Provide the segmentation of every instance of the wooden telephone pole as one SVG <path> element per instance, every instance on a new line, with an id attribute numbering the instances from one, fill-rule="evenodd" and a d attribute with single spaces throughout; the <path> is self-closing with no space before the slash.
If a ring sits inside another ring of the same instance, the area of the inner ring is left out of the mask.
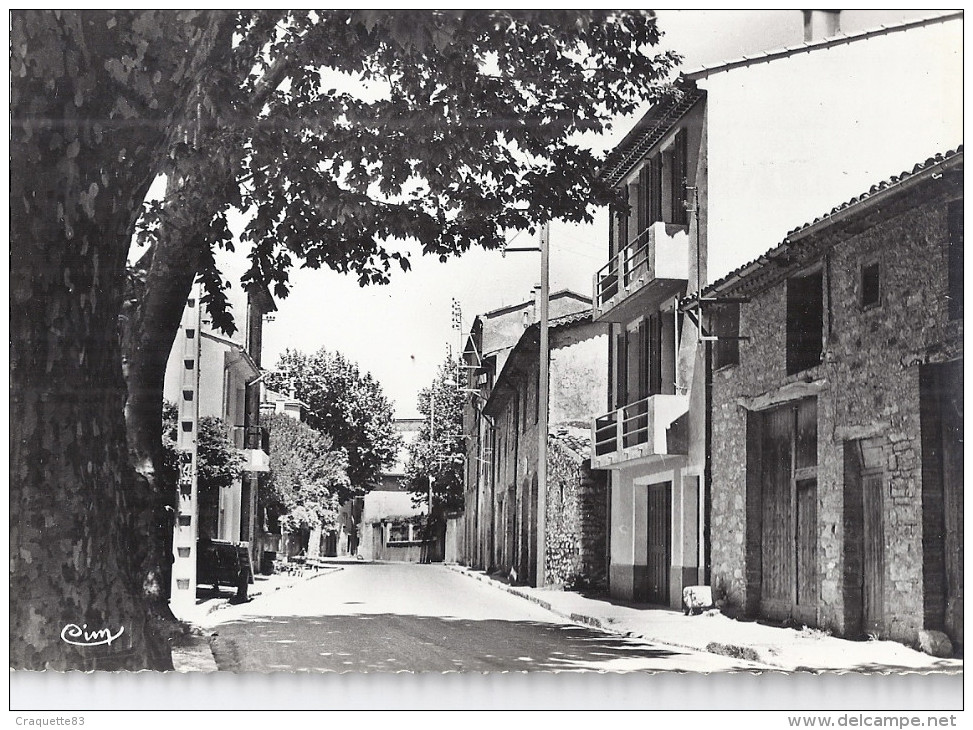
<path id="1" fill-rule="evenodd" d="M 546 582 L 546 513 L 548 472 L 547 468 L 549 401 L 549 266 L 550 226 L 546 222 L 541 229 L 540 243 L 541 267 L 539 361 L 538 414 L 538 455 L 537 532 L 536 565 L 536 587 L 543 587 Z"/>

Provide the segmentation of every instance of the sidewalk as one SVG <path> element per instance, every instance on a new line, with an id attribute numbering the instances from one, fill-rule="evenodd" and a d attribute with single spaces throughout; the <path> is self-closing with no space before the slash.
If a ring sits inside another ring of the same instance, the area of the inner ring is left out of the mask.
<path id="1" fill-rule="evenodd" d="M 963 671 L 963 661 L 959 659 L 938 659 L 893 641 L 853 641 L 837 638 L 815 629 L 796 630 L 731 619 L 714 610 L 701 615 L 686 616 L 682 612 L 586 597 L 569 591 L 512 586 L 478 571 L 457 565 L 446 565 L 447 568 L 531 601 L 566 619 L 612 632 L 672 646 L 730 656 L 760 663 L 783 671 L 889 673 L 930 672 L 956 674 Z"/>
<path id="2" fill-rule="evenodd" d="M 210 613 L 233 605 L 236 593 L 235 589 L 223 588 L 218 592 L 199 590 L 196 605 L 176 618 L 189 626 L 189 633 L 172 646 L 172 658 L 174 670 L 180 672 L 209 672 L 218 670 L 210 648 L 208 634 L 198 626 Z M 352 559 L 328 558 L 323 566 L 305 568 L 302 574 L 278 573 L 254 576 L 255 582 L 247 592 L 250 602 L 262 595 L 291 587 L 298 583 L 342 570 L 341 562 L 356 562 Z"/>

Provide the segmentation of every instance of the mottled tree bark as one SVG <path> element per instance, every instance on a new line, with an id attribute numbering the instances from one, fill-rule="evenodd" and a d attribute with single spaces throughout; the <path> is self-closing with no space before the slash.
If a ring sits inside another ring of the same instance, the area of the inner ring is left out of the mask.
<path id="1" fill-rule="evenodd" d="M 224 15 L 188 12 L 28 11 L 12 14 L 11 50 L 11 157 L 10 436 L 11 667 L 29 669 L 171 669 L 168 646 L 156 618 L 165 615 L 165 595 L 160 592 L 160 537 L 166 520 L 166 496 L 136 475 L 129 458 L 123 411 L 127 401 L 117 324 L 122 304 L 127 250 L 143 198 L 159 168 L 174 123 L 210 54 Z"/>

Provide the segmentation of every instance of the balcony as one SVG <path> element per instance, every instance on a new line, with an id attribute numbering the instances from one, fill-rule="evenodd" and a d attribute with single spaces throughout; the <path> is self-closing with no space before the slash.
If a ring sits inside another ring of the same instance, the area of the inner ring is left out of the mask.
<path id="1" fill-rule="evenodd" d="M 237 449 L 241 451 L 244 458 L 243 470 L 254 472 L 269 472 L 269 430 L 263 427 L 255 427 L 245 428 L 241 426 L 232 426 L 229 430 L 229 439 Z"/>
<path id="2" fill-rule="evenodd" d="M 687 412 L 689 403 L 687 395 L 657 394 L 594 418 L 592 433 L 593 447 L 592 468 L 609 468 L 620 463 L 648 456 L 686 454 L 687 446 L 684 434 L 678 434 L 672 425 Z"/>
<path id="3" fill-rule="evenodd" d="M 593 317 L 595 321 L 623 323 L 633 320 L 641 310 L 654 307 L 667 298 L 684 293 L 689 274 L 689 237 L 685 226 L 657 222 L 648 227 L 633 241 L 626 246 L 595 275 L 593 289 Z"/>

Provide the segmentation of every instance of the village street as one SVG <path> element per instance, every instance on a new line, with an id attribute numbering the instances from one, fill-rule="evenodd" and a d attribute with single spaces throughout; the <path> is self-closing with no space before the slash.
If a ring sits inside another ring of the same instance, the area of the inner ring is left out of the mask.
<path id="1" fill-rule="evenodd" d="M 218 667 L 224 671 L 489 672 L 508 671 L 722 671 L 751 668 L 753 664 L 731 658 L 661 646 L 568 623 L 539 606 L 457 574 L 440 565 L 345 563 L 342 569 L 260 597 L 250 603 L 223 608 L 208 615 L 205 627 L 216 634 L 211 645 Z"/>

